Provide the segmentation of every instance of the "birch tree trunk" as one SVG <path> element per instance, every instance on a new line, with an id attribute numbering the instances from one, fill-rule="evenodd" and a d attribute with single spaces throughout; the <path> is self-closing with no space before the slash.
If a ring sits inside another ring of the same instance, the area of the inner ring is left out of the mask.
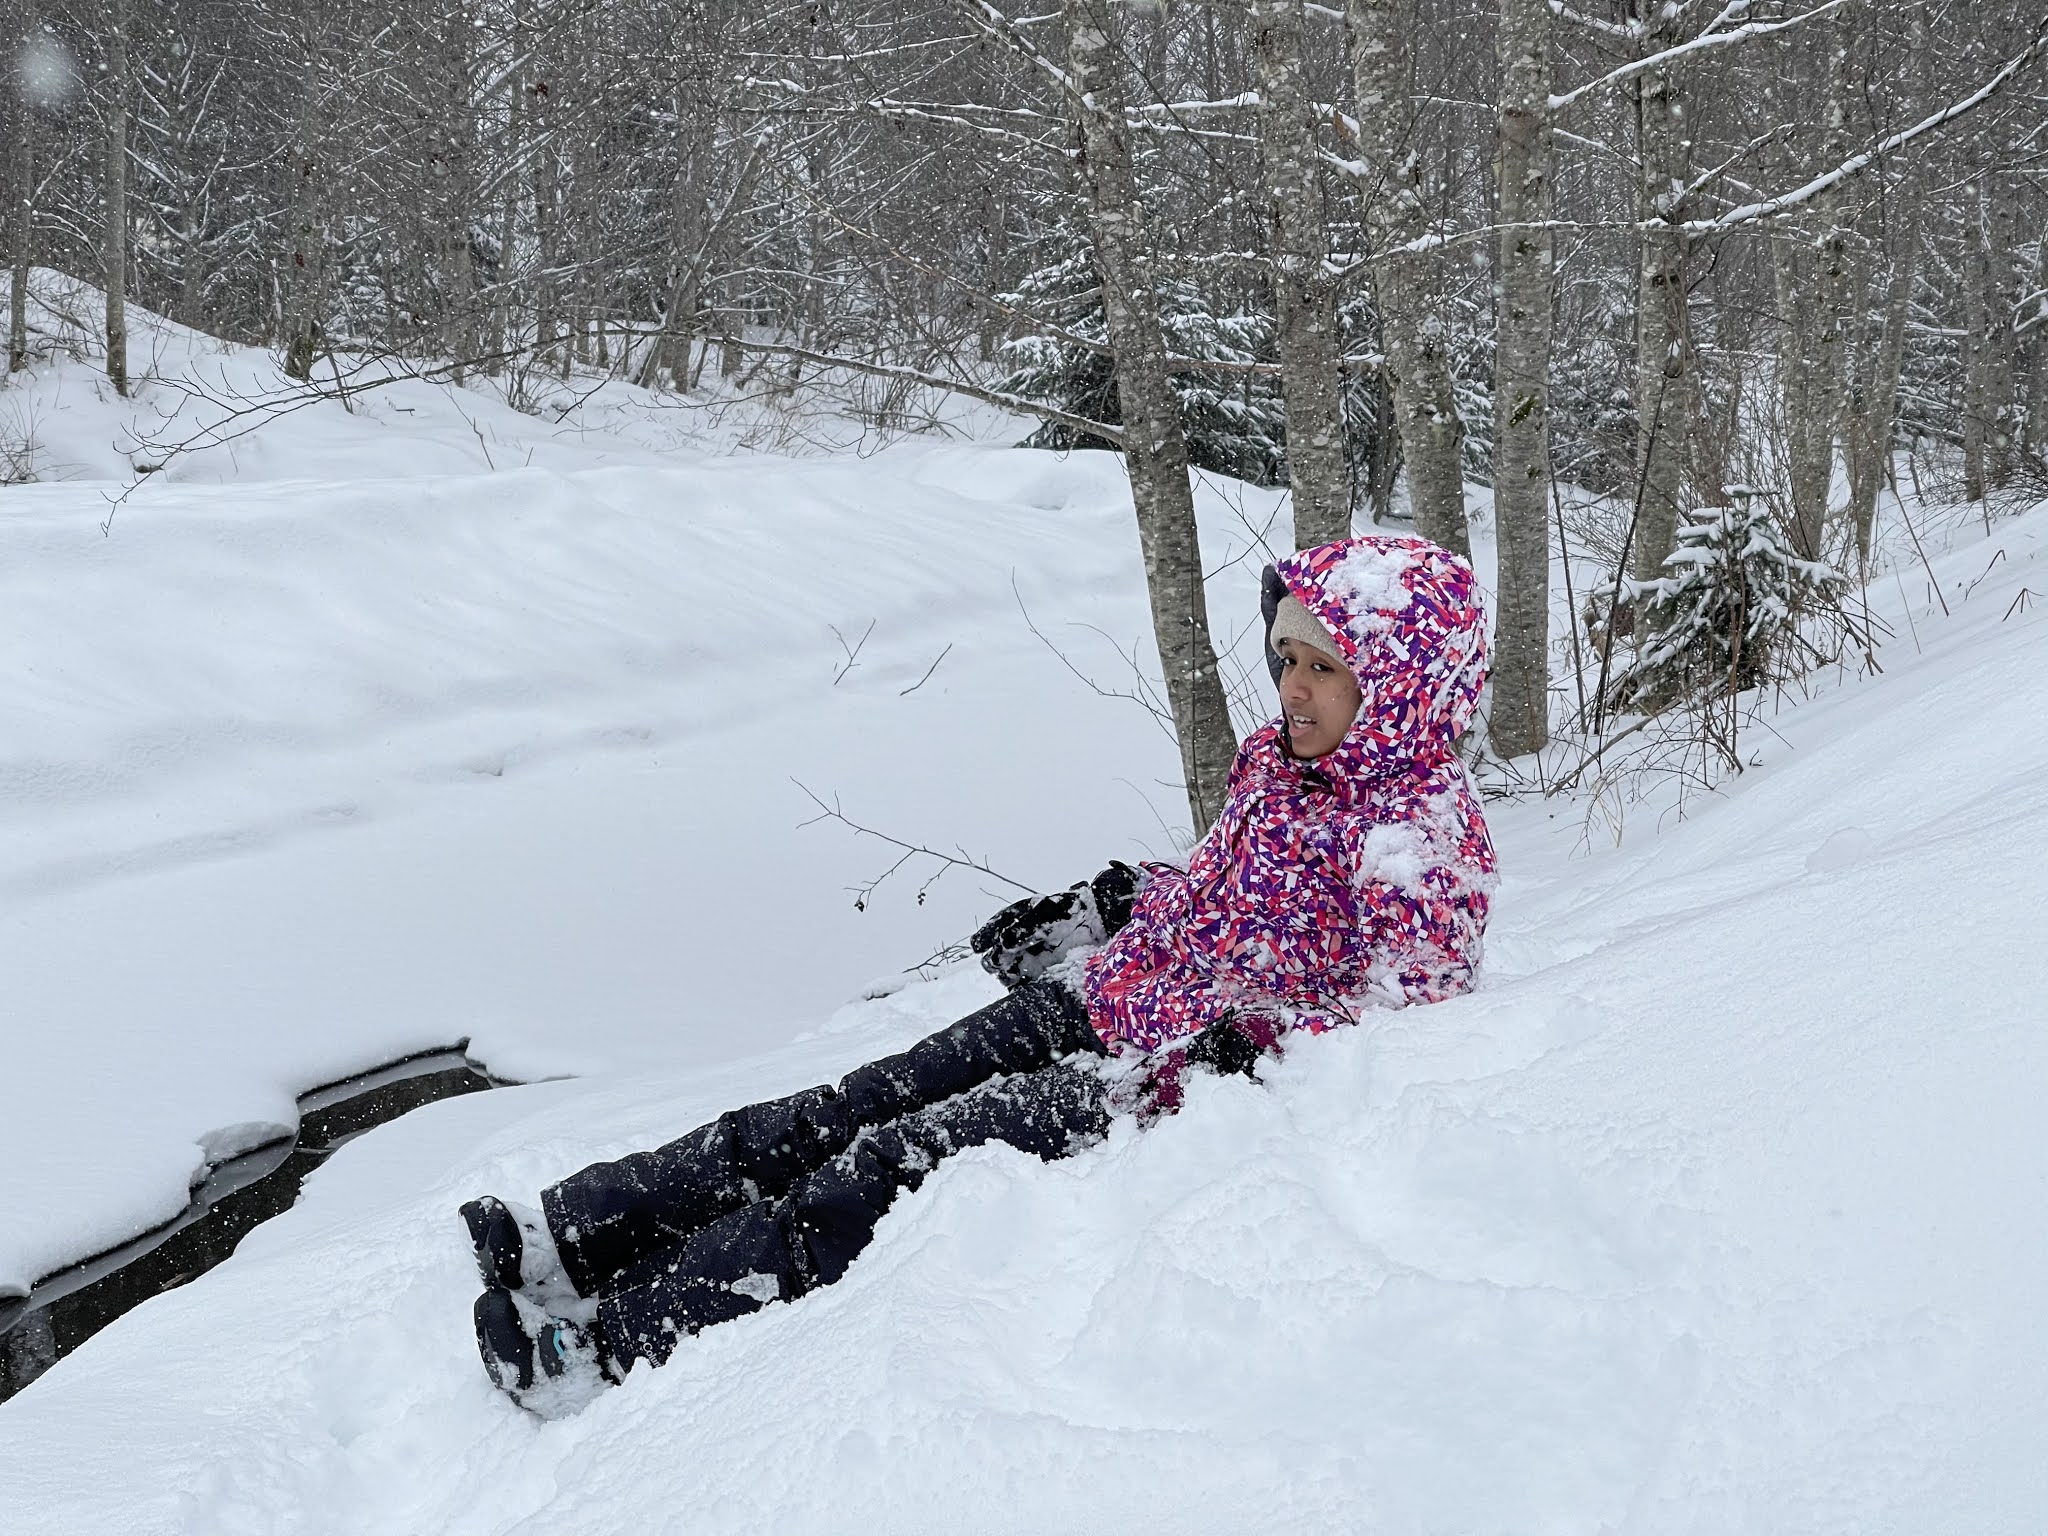
<path id="1" fill-rule="evenodd" d="M 109 0 L 106 46 L 107 102 L 104 130 L 102 199 L 104 214 L 103 247 L 105 283 L 106 374 L 118 394 L 125 397 L 129 392 L 126 314 L 126 291 L 128 256 L 128 122 L 131 84 L 128 48 L 130 16 L 128 0 Z"/>
<path id="2" fill-rule="evenodd" d="M 1089 225 L 1122 408 L 1125 463 L 1130 478 L 1159 657 L 1180 750 L 1192 823 L 1199 835 L 1220 811 L 1236 745 L 1207 620 L 1205 591 L 1182 421 L 1167 369 L 1168 353 L 1151 262 L 1151 233 L 1138 193 L 1125 126 L 1126 102 L 1112 19 L 1114 0 L 1063 0 L 1070 41 L 1068 61 Z"/>
<path id="3" fill-rule="evenodd" d="M 1002 184 L 992 181 L 982 188 L 984 234 L 981 291 L 976 297 L 977 326 L 975 331 L 978 360 L 985 364 L 993 360 L 1003 336 L 1007 318 L 995 301 L 996 296 L 1009 290 L 1007 255 L 1007 219 L 1008 199 Z"/>
<path id="4" fill-rule="evenodd" d="M 1849 511 L 1861 577 L 1868 579 L 1878 497 L 1886 482 L 1897 415 L 1897 400 L 1910 305 L 1919 265 L 1923 201 L 1922 174 L 1916 166 L 1907 165 L 1899 177 L 1890 225 L 1889 260 L 1879 329 L 1870 365 L 1863 370 L 1862 399 L 1844 418 L 1844 438 L 1849 450 Z M 1917 121 L 1922 109 L 1918 87 L 1928 50 L 1927 0 L 1914 0 L 1908 19 L 1907 64 L 1901 72 L 1894 112 L 1899 121 Z"/>
<path id="5" fill-rule="evenodd" d="M 1446 345 L 1450 334 L 1442 312 L 1440 259 L 1432 253 L 1408 249 L 1430 232 L 1423 161 L 1411 140 L 1407 47 L 1417 25 L 1414 0 L 1347 0 L 1362 157 L 1369 171 L 1366 200 L 1376 296 L 1417 532 L 1462 555 L 1469 555 L 1461 457 L 1465 430 L 1457 408 Z"/>
<path id="6" fill-rule="evenodd" d="M 520 285 L 516 276 L 519 223 L 524 187 L 520 167 L 528 163 L 528 148 L 523 142 L 526 89 L 521 18 L 515 6 L 509 19 L 510 49 L 515 61 L 501 87 L 504 93 L 502 151 L 500 158 L 497 258 L 491 305 L 491 324 L 486 371 L 493 374 L 512 372 L 512 355 L 525 322 L 520 307 Z"/>
<path id="7" fill-rule="evenodd" d="M 676 178 L 670 207 L 669 236 L 669 281 L 661 321 L 642 362 L 636 381 L 642 388 L 656 388 L 664 370 L 672 371 L 670 351 L 695 309 L 692 280 L 696 254 L 702 243 L 703 213 L 708 193 L 701 170 L 710 163 L 711 124 L 680 88 L 673 99 L 678 129 Z"/>
<path id="8" fill-rule="evenodd" d="M 301 0 L 299 11 L 302 47 L 301 93 L 293 146 L 292 179 L 282 344 L 286 376 L 303 381 L 310 378 L 320 341 L 325 250 L 321 156 L 325 140 L 322 124 L 325 53 L 325 18 L 318 0 Z"/>
<path id="9" fill-rule="evenodd" d="M 1346 465 L 1339 337 L 1334 292 L 1327 267 L 1328 241 L 1313 112 L 1302 81 L 1303 0 L 1252 0 L 1253 38 L 1260 97 L 1259 121 L 1287 435 L 1287 452 L 1296 548 L 1306 548 L 1350 536 L 1350 488 Z"/>
<path id="10" fill-rule="evenodd" d="M 2018 475 L 2023 431 L 2018 370 L 2023 360 L 2015 328 L 2019 301 L 2024 293 L 2017 256 L 2021 243 L 2017 220 L 2018 200 L 2006 184 L 2011 179 L 1995 166 L 1996 184 L 1987 178 L 1985 216 L 1990 305 L 1986 333 L 1986 389 L 1993 405 L 1987 444 L 1987 473 L 1992 489 L 2010 486 Z"/>
<path id="11" fill-rule="evenodd" d="M 11 249 L 11 280 L 7 352 L 9 374 L 25 368 L 28 362 L 26 306 L 34 227 L 34 107 L 23 90 L 14 89 L 7 91 L 15 130 L 9 169 L 10 202 L 8 220 Z M 14 8 L 16 24 L 10 41 L 15 49 L 26 50 L 36 21 L 31 0 L 16 0 Z"/>
<path id="12" fill-rule="evenodd" d="M 2014 466 L 2013 382 L 2010 352 L 2010 306 L 2005 301 L 2006 252 L 2000 236 L 2001 221 L 1988 175 L 1980 177 L 1974 190 L 1966 274 L 1969 337 L 1966 346 L 1964 426 L 1965 500 L 1980 501 L 2010 482 Z"/>
<path id="13" fill-rule="evenodd" d="M 1686 155 L 1684 113 L 1674 69 L 1669 65 L 1648 71 L 1638 79 L 1636 94 L 1640 162 L 1639 215 L 1647 226 L 1641 241 L 1637 283 L 1637 348 L 1635 377 L 1637 498 L 1632 558 L 1635 579 L 1654 580 L 1675 544 L 1682 480 L 1687 457 L 1687 411 L 1694 361 L 1686 286 L 1688 240 L 1679 227 L 1685 217 Z M 1640 45 L 1647 55 L 1680 42 L 1677 7 L 1652 2 Z"/>
<path id="14" fill-rule="evenodd" d="M 1963 399 L 1963 425 L 1964 500 L 1981 502 L 1986 494 L 1986 423 L 1987 399 L 1984 387 L 1985 328 L 1988 323 L 1989 297 L 1988 259 L 1980 210 L 1973 209 L 1965 242 L 1964 277 L 1967 338 L 1963 345 L 1964 374 L 1961 383 Z"/>
<path id="15" fill-rule="evenodd" d="M 1503 758 L 1539 751 L 1548 742 L 1549 544 L 1551 485 L 1548 424 L 1548 378 L 1553 326 L 1552 286 L 1553 238 L 1548 230 L 1512 228 L 1548 221 L 1550 198 L 1550 11 L 1546 0 L 1501 0 L 1498 47 L 1502 72 L 1498 171 L 1500 239 L 1493 455 L 1498 566 L 1489 740 Z"/>
<path id="16" fill-rule="evenodd" d="M 532 303 L 534 316 L 536 356 L 542 366 L 556 360 L 566 378 L 572 359 L 572 347 L 564 340 L 556 359 L 557 340 L 570 328 L 562 312 L 562 289 L 557 273 L 561 264 L 559 147 L 555 125 L 556 107 L 548 78 L 537 79 L 524 93 L 534 124 L 530 142 L 533 159 L 533 201 L 539 270 L 535 279 Z"/>
<path id="17" fill-rule="evenodd" d="M 1886 477 L 1897 413 L 1897 398 L 1911 297 L 1918 271 L 1922 201 L 1916 172 L 1909 170 L 1900 192 L 1896 238 L 1884 299 L 1881 327 L 1861 409 L 1846 420 L 1846 435 L 1850 443 L 1850 511 L 1860 571 L 1867 577 L 1878 498 Z"/>
<path id="18" fill-rule="evenodd" d="M 1777 266 L 1782 326 L 1780 358 L 1786 419 L 1794 545 L 1801 557 L 1818 561 L 1823 555 L 1845 371 L 1844 302 L 1849 286 L 1849 233 L 1843 223 L 1843 197 L 1838 190 L 1823 193 L 1811 204 L 1818 231 L 1812 249 L 1803 253 L 1790 244 L 1780 247 Z M 1827 102 L 1822 164 L 1840 164 L 1848 155 L 1850 25 L 1839 12 L 1830 35 Z"/>
<path id="19" fill-rule="evenodd" d="M 1402 465 L 1400 437 L 1394 409 L 1394 394 L 1391 382 L 1381 370 L 1372 380 L 1373 448 L 1370 462 L 1365 468 L 1368 501 L 1375 521 L 1391 512 Z"/>
<path id="20" fill-rule="evenodd" d="M 2028 370 L 2028 394 L 2022 451 L 2038 465 L 2048 458 L 2048 232 L 2038 239 L 2033 291 L 2019 316 Z"/>
<path id="21" fill-rule="evenodd" d="M 446 12 L 441 70 L 444 87 L 437 170 L 442 179 L 441 278 L 442 285 L 441 348 L 452 360 L 449 379 L 459 387 L 464 383 L 467 367 L 479 354 L 480 317 L 476 311 L 476 270 L 471 239 L 476 212 L 477 132 L 473 78 L 476 68 L 476 19 L 467 0 L 460 0 Z"/>

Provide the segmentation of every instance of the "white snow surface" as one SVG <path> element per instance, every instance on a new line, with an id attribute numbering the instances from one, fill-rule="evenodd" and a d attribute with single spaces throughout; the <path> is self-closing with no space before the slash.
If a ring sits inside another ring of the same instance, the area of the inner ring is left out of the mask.
<path id="1" fill-rule="evenodd" d="M 1901 583 L 1884 677 L 1832 679 L 1758 735 L 1759 766 L 1680 816 L 1639 812 L 1621 843 L 1588 851 L 1571 801 L 1494 807 L 1503 878 L 1477 993 L 1295 1045 L 1259 1084 L 1198 1079 L 1180 1116 L 1053 1166 L 993 1147 L 954 1158 L 893 1212 L 840 1286 L 704 1334 L 567 1422 L 537 1423 L 486 1384 L 469 1333 L 475 1277 L 453 1206 L 481 1190 L 523 1200 L 582 1164 L 671 1138 L 736 1103 L 828 1080 L 993 996 L 972 967 L 874 991 L 1007 897 L 987 878 L 902 871 L 859 913 L 846 890 L 896 855 L 809 815 L 793 775 L 874 825 L 1052 886 L 1171 841 L 1173 754 L 1137 704 L 1091 693 L 1025 626 L 1016 603 L 1107 687 L 1145 619 L 1134 533 L 1113 460 L 927 444 L 859 460 L 713 459 L 424 475 L 147 485 L 101 536 L 102 485 L 15 487 L 0 502 L 7 836 L 0 885 L 8 1107 L 0 1123 L 0 1282 L 19 1282 L 174 1208 L 214 1132 L 290 1119 L 295 1090 L 403 1050 L 462 1037 L 503 1072 L 561 1079 L 436 1104 L 346 1145 L 226 1264 L 110 1326 L 0 1410 L 0 1533 L 1081 1532 L 2038 1532 L 2048 1511 L 2048 1335 L 2037 1292 L 2048 1263 L 2048 1031 L 2048 619 L 2047 508 L 1935 561 L 1953 616 Z M 1219 629 L 1249 629 L 1258 561 L 1236 507 L 1204 504 Z"/>
<path id="2" fill-rule="evenodd" d="M 1134 683 L 1121 648 L 1150 643 L 1127 494 L 1117 462 L 960 442 L 810 459 L 739 454 L 729 433 L 659 451 L 618 432 L 524 415 L 482 394 L 408 381 L 277 415 L 249 435 L 174 457 L 118 505 L 133 478 L 76 478 L 0 490 L 0 935 L 0 1025 L 11 1061 L 0 1167 L 34 1172 L 0 1185 L 0 1296 L 175 1214 L 204 1165 L 278 1134 L 300 1091 L 405 1053 L 459 1042 L 500 1074 L 527 1079 L 709 1064 L 776 1045 L 962 937 L 1018 888 L 970 870 L 915 859 L 858 910 L 854 889 L 890 868 L 899 851 L 826 821 L 800 784 L 874 830 L 978 861 L 1035 891 L 1087 878 L 1109 857 L 1170 856 L 1187 837 L 1171 741 L 1139 704 L 1091 692 L 1047 642 L 1112 691 Z M 181 373 L 118 401 L 82 362 L 60 361 L 0 396 L 0 419 L 32 420 L 63 463 L 114 476 L 134 443 L 234 398 L 270 399 L 285 383 L 270 360 L 131 311 L 142 353 Z M 1236 487 L 1206 503 L 1220 559 L 1242 556 L 1276 504 Z M 1255 619 L 1258 554 L 1217 577 L 1218 603 Z M 49 277 L 34 290 L 52 334 L 94 295 Z M 657 415 L 656 398 L 616 384 L 599 422 Z"/>

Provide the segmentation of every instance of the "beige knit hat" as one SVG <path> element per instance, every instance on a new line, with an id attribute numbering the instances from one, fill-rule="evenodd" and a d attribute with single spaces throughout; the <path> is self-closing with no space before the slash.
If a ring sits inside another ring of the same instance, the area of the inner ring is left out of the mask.
<path id="1" fill-rule="evenodd" d="M 1281 640 L 1293 640 L 1342 662 L 1343 654 L 1334 636 L 1306 607 L 1299 599 L 1290 594 L 1277 603 L 1269 635 L 1269 644 L 1278 655 Z"/>

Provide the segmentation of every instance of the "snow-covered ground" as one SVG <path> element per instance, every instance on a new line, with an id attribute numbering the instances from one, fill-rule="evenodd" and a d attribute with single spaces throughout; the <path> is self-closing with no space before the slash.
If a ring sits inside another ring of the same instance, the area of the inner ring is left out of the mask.
<path id="1" fill-rule="evenodd" d="M 2048 508 L 1935 558 L 1951 617 L 1912 580 L 1872 594 L 1898 629 L 1881 679 L 1837 679 L 1754 737 L 1762 764 L 1680 816 L 1631 815 L 1620 846 L 1585 847 L 1582 805 L 1533 800 L 1492 813 L 1505 875 L 1478 994 L 1299 1045 L 1260 1085 L 1200 1081 L 1181 1117 L 1050 1168 L 996 1148 L 958 1157 L 894 1212 L 841 1286 L 707 1334 L 570 1421 L 541 1426 L 487 1387 L 468 1330 L 474 1277 L 452 1206 L 480 1189 L 521 1197 L 588 1161 L 671 1137 L 735 1102 L 823 1081 L 982 1002 L 992 985 L 971 968 L 902 976 L 1006 895 L 987 877 L 905 869 L 858 912 L 848 891 L 896 855 L 812 814 L 795 778 L 870 824 L 1049 887 L 1174 839 L 1173 754 L 1139 704 L 1094 694 L 1029 629 L 1020 610 L 1110 690 L 1145 622 L 1134 536 L 1114 463 L 954 443 L 803 462 L 622 445 L 614 459 L 510 468 L 409 458 L 403 428 L 291 480 L 292 432 L 369 431 L 307 414 L 271 428 L 261 476 L 212 471 L 146 484 L 101 536 L 108 486 L 83 480 L 0 492 L 6 823 L 0 895 L 8 1112 L 0 1121 L 0 1284 L 17 1283 L 176 1207 L 198 1162 L 290 1114 L 294 1090 L 406 1049 L 463 1038 L 501 1072 L 572 1077 L 438 1104 L 347 1145 L 219 1270 L 135 1310 L 0 1409 L 0 1532 L 1083 1531 L 2035 1532 L 2047 1517 L 2048 1330 L 2037 1311 L 2048 1191 L 2048 1006 L 2048 619 Z M 1227 638 L 1248 620 L 1268 501 L 1204 504 L 1214 611 Z M 501 442 L 547 428 L 502 410 Z"/>
<path id="2" fill-rule="evenodd" d="M 960 869 L 915 859 L 858 910 L 852 888 L 890 868 L 899 853 L 818 816 L 806 788 L 873 830 L 971 857 L 1032 889 L 1083 879 L 1112 854 L 1168 853 L 1187 836 L 1171 741 L 1141 704 L 1091 692 L 1053 647 L 1112 691 L 1134 685 L 1122 651 L 1148 633 L 1126 493 L 1116 461 L 930 442 L 850 460 L 670 453 L 656 464 L 440 473 L 405 428 L 356 452 L 357 478 L 209 480 L 226 461 L 186 458 L 108 513 L 112 481 L 12 486 L 0 512 L 0 751 L 0 959 L 16 1112 L 0 1120 L 0 1167 L 34 1170 L 0 1191 L 0 1292 L 180 1209 L 194 1170 L 289 1126 L 297 1091 L 397 1055 L 461 1040 L 499 1073 L 523 1078 L 692 1066 L 758 1053 L 956 940 L 1014 889 Z M 32 399 L 77 442 L 119 440 L 129 423 L 75 366 L 38 381 Z M 305 439 L 373 429 L 330 404 L 282 417 L 236 453 L 279 468 Z M 1210 499 L 1214 549 L 1241 556 L 1273 511 Z M 1262 552 L 1218 576 L 1219 604 L 1247 629 Z M 409 384 L 438 405 L 453 449 L 491 402 Z M 492 436 L 547 438 L 546 425 L 497 406 Z"/>

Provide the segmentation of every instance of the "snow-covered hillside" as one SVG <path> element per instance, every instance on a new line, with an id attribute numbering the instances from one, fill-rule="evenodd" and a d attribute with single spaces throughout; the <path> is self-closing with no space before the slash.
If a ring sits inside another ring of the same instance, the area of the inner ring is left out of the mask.
<path id="1" fill-rule="evenodd" d="M 870 453 L 914 425 L 967 436 L 1001 436 L 1006 424 L 987 408 L 956 396 L 930 395 L 911 417 L 882 384 L 844 373 L 813 370 L 801 392 L 788 387 L 784 373 L 758 367 L 729 382 L 714 378 L 697 394 L 656 393 L 586 370 L 564 380 L 539 367 L 451 390 L 445 371 L 379 358 L 341 356 L 320 370 L 315 393 L 284 375 L 274 355 L 217 340 L 133 305 L 127 309 L 136 386 L 129 401 L 115 396 L 96 354 L 105 294 L 62 273 L 34 270 L 26 312 L 36 365 L 26 382 L 0 389 L 0 486 L 21 480 L 95 486 L 107 501 L 138 479 L 216 484 L 482 473 L 517 468 L 568 470 L 621 465 L 659 466 L 710 452 Z"/>
<path id="2" fill-rule="evenodd" d="M 14 667 L 0 688 L 7 740 L 1 953 L 21 1104 L 0 1130 L 0 1163 L 36 1171 L 0 1193 L 0 1287 L 16 1286 L 178 1210 L 195 1169 L 290 1124 L 293 1093 L 347 1072 L 460 1039 L 501 1074 L 530 1077 L 703 1063 L 761 1051 L 958 939 L 1011 888 L 968 870 L 916 859 L 858 911 L 851 889 L 895 864 L 898 851 L 818 816 L 806 788 L 877 831 L 971 857 L 1035 889 L 1086 877 L 1109 855 L 1172 851 L 1185 819 L 1171 743 L 1142 705 L 1090 691 L 1052 646 L 1112 690 L 1128 689 L 1147 618 L 1120 467 L 1102 454 L 1068 460 L 980 445 L 904 447 L 858 461 L 674 455 L 658 466 L 402 475 L 410 442 L 401 435 L 355 479 L 144 484 L 103 534 L 108 482 L 14 486 L 0 524 L 0 635 Z M 1253 536 L 1273 511 L 1211 500 L 1221 610 L 1255 618 Z"/>
<path id="3" fill-rule="evenodd" d="M 403 1050 L 460 1039 L 505 1073 L 563 1079 L 437 1104 L 347 1145 L 219 1270 L 135 1310 L 0 1409 L 0 1532 L 1201 1531 L 2033 1532 L 2047 1510 L 2048 1333 L 2037 1313 L 2048 1189 L 2048 1005 L 2048 618 L 2048 508 L 1936 557 L 1951 617 L 1909 584 L 1872 593 L 1899 630 L 1880 679 L 1833 681 L 1757 736 L 1761 765 L 1680 816 L 1633 815 L 1621 846 L 1585 849 L 1581 805 L 1530 800 L 1492 810 L 1505 875 L 1478 994 L 1298 1045 L 1261 1085 L 1201 1080 L 1182 1116 L 1052 1167 L 995 1148 L 958 1157 L 894 1212 L 841 1286 L 706 1334 L 572 1420 L 541 1426 L 489 1389 L 468 1333 L 474 1275 L 452 1207 L 478 1190 L 521 1197 L 586 1162 L 673 1136 L 735 1102 L 825 1080 L 986 1000 L 993 985 L 970 967 L 897 983 L 1006 894 L 986 877 L 904 870 L 858 913 L 847 890 L 896 856 L 812 815 L 795 778 L 871 824 L 1048 887 L 1174 838 L 1173 754 L 1141 706 L 1085 687 L 1023 617 L 1113 691 L 1145 621 L 1134 535 L 1115 463 L 964 444 L 903 446 L 862 461 L 663 456 L 509 470 L 421 462 L 393 444 L 305 478 L 147 483 L 102 537 L 106 485 L 81 481 L 0 492 L 8 836 L 0 876 L 9 1112 L 0 1123 L 0 1284 L 17 1283 L 176 1206 L 200 1157 L 288 1117 L 295 1089 Z M 1211 494 L 1203 507 L 1219 628 L 1246 628 L 1269 503 Z"/>

